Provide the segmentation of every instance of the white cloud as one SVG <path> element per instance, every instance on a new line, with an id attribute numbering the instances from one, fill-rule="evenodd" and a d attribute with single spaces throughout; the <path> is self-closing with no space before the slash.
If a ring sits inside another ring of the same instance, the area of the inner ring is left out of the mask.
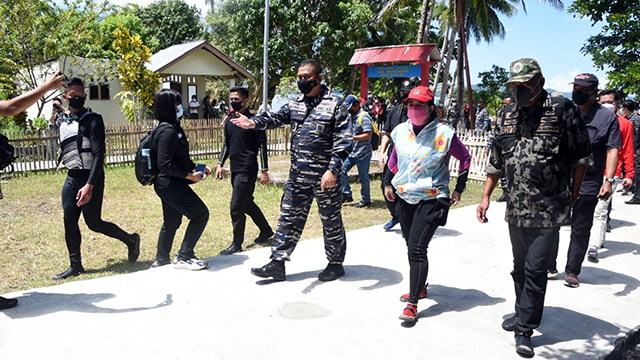
<path id="1" fill-rule="evenodd" d="M 568 93 L 572 92 L 573 85 L 569 83 L 571 83 L 576 75 L 583 73 L 577 69 L 570 71 L 570 72 L 554 76 L 554 77 L 546 81 L 545 88 L 551 89 L 562 92 Z M 606 89 L 608 82 L 608 78 L 601 74 L 597 74 L 599 81 L 598 89 Z"/>
<path id="2" fill-rule="evenodd" d="M 575 76 L 581 73 L 577 68 L 567 73 L 557 75 L 550 79 L 545 82 L 545 88 L 549 88 L 556 91 L 565 92 L 572 92 L 572 85 L 568 83 L 572 82 Z"/>

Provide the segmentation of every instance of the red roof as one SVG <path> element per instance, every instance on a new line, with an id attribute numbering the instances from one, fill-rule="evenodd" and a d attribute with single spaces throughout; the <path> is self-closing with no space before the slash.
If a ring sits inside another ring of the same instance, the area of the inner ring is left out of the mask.
<path id="1" fill-rule="evenodd" d="M 406 62 L 415 63 L 434 63 L 442 60 L 436 44 L 415 44 L 413 45 L 400 45 L 357 49 L 351 59 L 349 65 L 379 64 L 384 63 Z"/>

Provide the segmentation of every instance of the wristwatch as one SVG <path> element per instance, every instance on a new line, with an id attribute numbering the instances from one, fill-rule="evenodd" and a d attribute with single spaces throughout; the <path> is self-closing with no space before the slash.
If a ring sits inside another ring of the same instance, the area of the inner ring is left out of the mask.
<path id="1" fill-rule="evenodd" d="M 608 182 L 609 182 L 612 186 L 615 182 L 614 178 L 606 178 L 606 176 L 604 180 Z"/>

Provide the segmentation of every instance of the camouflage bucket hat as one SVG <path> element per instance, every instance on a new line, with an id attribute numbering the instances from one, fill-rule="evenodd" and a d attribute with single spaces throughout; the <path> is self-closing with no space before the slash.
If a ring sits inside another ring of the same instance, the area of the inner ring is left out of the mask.
<path id="1" fill-rule="evenodd" d="M 508 80 L 505 84 L 516 82 L 526 82 L 532 78 L 537 74 L 541 74 L 541 69 L 539 63 L 535 59 L 527 58 L 522 58 L 512 62 L 510 66 L 510 76 Z"/>

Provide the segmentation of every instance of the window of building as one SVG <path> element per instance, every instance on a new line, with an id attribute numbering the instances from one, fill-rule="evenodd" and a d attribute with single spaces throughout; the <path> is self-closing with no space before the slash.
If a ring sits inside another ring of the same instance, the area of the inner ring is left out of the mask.
<path id="1" fill-rule="evenodd" d="M 89 100 L 110 100 L 110 87 L 108 83 L 104 83 L 102 84 L 93 84 L 89 85 Z"/>
<path id="2" fill-rule="evenodd" d="M 99 89 L 98 85 L 90 85 L 89 88 L 89 100 L 99 100 Z"/>
<path id="3" fill-rule="evenodd" d="M 110 87 L 108 83 L 105 83 L 100 85 L 100 96 L 101 100 L 110 100 Z"/>

